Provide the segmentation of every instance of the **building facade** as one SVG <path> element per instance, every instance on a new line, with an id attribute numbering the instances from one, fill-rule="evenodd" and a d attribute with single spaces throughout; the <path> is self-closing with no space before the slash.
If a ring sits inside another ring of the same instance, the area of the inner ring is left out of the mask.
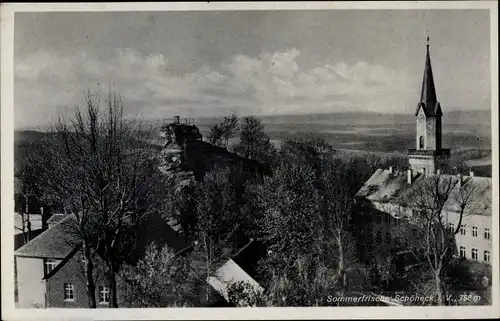
<path id="1" fill-rule="evenodd" d="M 18 286 L 18 297 L 17 304 L 19 308 L 85 308 L 89 307 L 85 274 L 84 272 L 85 262 L 82 253 L 80 240 L 76 235 L 77 227 L 72 215 L 57 214 L 48 220 L 48 229 L 37 237 L 14 252 L 16 264 L 16 279 Z M 136 228 L 135 234 L 131 231 L 127 234 L 133 241 L 133 250 L 127 249 L 121 256 L 127 264 L 134 265 L 138 260 L 143 258 L 147 248 L 153 242 L 160 246 L 168 246 L 177 252 L 186 248 L 189 244 L 184 238 L 178 235 L 160 215 L 151 215 L 142 220 Z M 109 308 L 110 294 L 106 269 L 106 265 L 99 251 L 92 257 L 96 304 L 96 308 Z M 117 286 L 117 302 L 119 306 L 126 307 L 123 295 L 124 281 L 118 273 L 116 278 Z"/>
<path id="2" fill-rule="evenodd" d="M 439 212 L 443 224 L 448 230 L 448 235 L 454 235 L 455 248 L 454 255 L 466 259 L 490 264 L 492 252 L 491 232 L 492 226 L 492 182 L 490 177 L 476 177 L 472 171 L 468 176 L 460 175 L 441 174 L 446 167 L 450 154 L 450 149 L 442 149 L 442 114 L 441 106 L 437 99 L 429 52 L 429 46 L 427 42 L 426 58 L 420 100 L 415 113 L 416 121 L 416 148 L 410 149 L 408 155 L 409 167 L 407 171 L 395 171 L 391 168 L 377 170 L 357 193 L 356 200 L 361 206 L 363 215 L 369 219 L 363 231 L 366 242 L 373 242 L 374 246 L 386 248 L 406 248 L 425 241 L 416 226 L 410 222 L 424 211 L 430 211 L 424 205 L 432 203 L 433 193 L 424 191 L 421 186 L 435 182 L 434 187 L 442 189 L 448 187 L 439 194 L 448 197 Z"/>
<path id="3" fill-rule="evenodd" d="M 18 307 L 23 308 L 39 308 L 58 307 L 77 308 L 88 307 L 86 288 L 83 270 L 83 263 L 78 240 L 71 234 L 71 221 L 68 215 L 55 215 L 48 222 L 50 227 L 37 237 L 22 247 L 15 251 L 16 273 L 18 288 Z M 103 308 L 109 301 L 109 297 L 104 294 L 109 293 L 107 289 L 103 263 L 96 254 L 94 273 L 96 288 L 96 298 Z"/>

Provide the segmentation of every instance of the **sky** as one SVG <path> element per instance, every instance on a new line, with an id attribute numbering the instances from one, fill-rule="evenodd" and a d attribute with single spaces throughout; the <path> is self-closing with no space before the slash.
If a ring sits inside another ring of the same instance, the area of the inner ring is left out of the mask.
<path id="1" fill-rule="evenodd" d="M 206 117 L 230 115 L 300 114 L 345 112 L 412 113 L 418 103 L 424 67 L 426 36 L 430 36 L 430 51 L 438 98 L 444 111 L 490 109 L 490 49 L 489 12 L 484 10 L 292 10 L 287 11 L 67 12 L 16 13 L 14 39 L 14 116 L 16 129 L 40 126 L 83 103 L 86 89 L 106 94 L 110 88 L 120 94 L 128 113 L 149 119 L 171 118 L 175 115 L 186 117 Z"/>

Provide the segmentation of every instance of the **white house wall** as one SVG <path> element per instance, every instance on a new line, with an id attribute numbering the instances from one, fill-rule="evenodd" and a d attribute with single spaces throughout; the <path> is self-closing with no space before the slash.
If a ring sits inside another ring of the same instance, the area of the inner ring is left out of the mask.
<path id="1" fill-rule="evenodd" d="M 46 285 L 43 279 L 44 275 L 44 264 L 43 259 L 39 258 L 20 257 L 16 257 L 18 285 L 19 308 L 32 308 L 37 307 L 41 308 L 45 307 L 45 303 Z"/>
<path id="2" fill-rule="evenodd" d="M 484 262 L 484 251 L 489 251 L 490 255 L 490 261 L 491 263 L 492 247 L 491 236 L 489 240 L 484 237 L 485 229 L 489 229 L 491 235 L 492 219 L 491 216 L 487 215 L 473 214 L 475 215 L 465 215 L 463 218 L 462 223 L 465 227 L 466 231 L 464 236 L 459 232 L 455 235 L 457 255 L 461 252 L 459 252 L 461 246 L 465 247 L 465 257 L 472 260 L 472 248 L 477 249 L 478 253 L 478 257 L 477 261 Z M 376 209 L 393 217 L 398 217 L 411 216 L 412 210 L 392 203 L 384 203 L 373 201 L 372 204 Z M 458 224 L 459 220 L 459 214 L 455 212 L 444 212 L 445 223 L 448 228 L 448 223 L 453 223 L 455 228 Z M 379 224 L 373 223 L 374 227 L 373 233 L 374 237 L 379 230 L 383 233 L 390 231 L 391 226 L 386 226 L 386 221 L 383 217 Z M 477 227 L 477 236 L 473 236 L 473 227 Z"/>

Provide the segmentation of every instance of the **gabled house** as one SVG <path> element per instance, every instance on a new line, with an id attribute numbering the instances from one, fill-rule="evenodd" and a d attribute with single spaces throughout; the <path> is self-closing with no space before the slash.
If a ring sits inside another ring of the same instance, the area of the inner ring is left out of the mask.
<path id="1" fill-rule="evenodd" d="M 464 258 L 490 264 L 492 251 L 491 233 L 492 223 L 492 212 L 491 201 L 492 185 L 491 178 L 474 176 L 472 172 L 470 176 L 437 174 L 425 174 L 421 172 L 415 173 L 411 168 L 406 172 L 393 171 L 391 167 L 390 169 L 378 169 L 357 193 L 356 197 L 358 203 L 362 204 L 369 221 L 369 234 L 368 239 L 372 240 L 374 244 L 388 248 L 398 247 L 402 248 L 409 243 L 396 232 L 410 221 L 415 212 L 422 209 L 409 207 L 406 199 L 417 193 L 421 193 L 420 187 L 428 181 L 438 177 L 454 186 L 444 206 L 443 211 L 444 225 L 451 230 L 456 229 L 459 222 L 459 195 L 465 195 L 466 191 L 473 190 L 474 194 L 469 207 L 465 210 L 459 232 L 455 237 L 456 248 L 455 255 Z M 415 238 L 416 234 L 408 234 L 407 238 Z"/>
<path id="2" fill-rule="evenodd" d="M 48 222 L 50 227 L 39 236 L 22 247 L 15 252 L 17 282 L 18 286 L 18 307 L 23 308 L 37 307 L 80 308 L 88 307 L 88 300 L 83 258 L 79 239 L 75 235 L 75 221 L 72 215 L 58 215 Z M 152 214 L 139 228 L 133 252 L 129 253 L 126 259 L 129 264 L 143 257 L 148 245 L 154 241 L 159 245 L 167 244 L 176 251 L 186 247 L 186 241 L 182 238 L 160 217 Z M 109 299 L 109 289 L 107 285 L 106 270 L 103 258 L 96 251 L 93 256 L 96 304 L 98 308 L 108 307 Z M 121 293 L 117 292 L 119 306 Z M 117 283 L 122 281 L 117 277 Z M 118 292 L 120 286 L 116 286 Z"/>
<path id="3" fill-rule="evenodd" d="M 48 295 L 46 277 L 74 250 L 77 245 L 76 241 L 66 230 L 66 224 L 72 221 L 67 218 L 56 225 L 48 229 L 34 239 L 15 251 L 16 268 L 18 292 L 18 303 L 20 308 L 37 307 L 48 307 L 47 297 Z"/>
<path id="4" fill-rule="evenodd" d="M 258 260 L 264 255 L 263 251 L 265 247 L 252 239 L 234 255 L 219 267 L 212 276 L 208 277 L 207 281 L 218 294 L 224 299 L 227 305 L 241 307 L 250 306 L 255 303 L 255 297 L 265 292 L 265 290 L 257 280 L 259 280 L 258 274 L 256 270 Z M 236 297 L 231 296 L 230 291 L 237 288 L 241 293 Z"/>

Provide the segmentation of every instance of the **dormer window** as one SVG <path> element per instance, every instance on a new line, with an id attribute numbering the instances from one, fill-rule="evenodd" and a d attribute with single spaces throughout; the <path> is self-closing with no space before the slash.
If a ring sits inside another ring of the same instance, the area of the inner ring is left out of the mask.
<path id="1" fill-rule="evenodd" d="M 424 149 L 424 138 L 425 137 L 421 136 L 419 138 L 419 147 L 420 149 Z"/>
<path id="2" fill-rule="evenodd" d="M 57 264 L 56 260 L 52 259 L 45 259 L 44 265 L 45 271 L 44 270 L 45 275 L 47 275 L 55 268 Z"/>

